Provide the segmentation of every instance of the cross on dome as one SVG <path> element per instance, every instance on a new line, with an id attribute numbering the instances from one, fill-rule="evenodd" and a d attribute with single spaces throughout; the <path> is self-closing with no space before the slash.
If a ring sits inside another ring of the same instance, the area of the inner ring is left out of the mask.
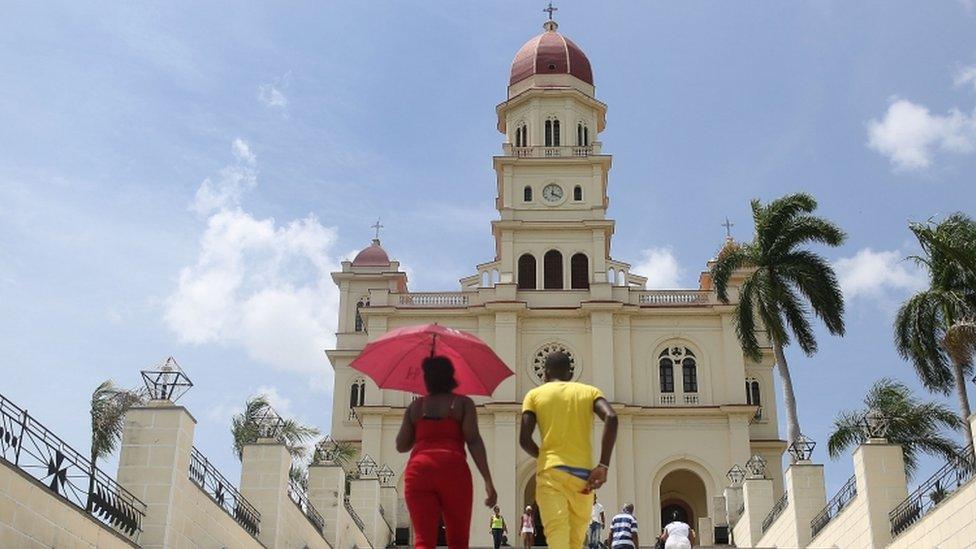
<path id="1" fill-rule="evenodd" d="M 732 223 L 726 216 L 725 221 L 726 222 L 720 225 L 726 228 L 727 238 L 731 238 L 731 228 L 736 224 Z"/>
<path id="2" fill-rule="evenodd" d="M 378 242 L 379 238 L 379 234 L 380 230 L 381 229 L 385 227 L 381 224 L 379 219 L 378 218 L 375 224 L 371 226 L 375 231 L 375 238 Z"/>
<path id="3" fill-rule="evenodd" d="M 542 10 L 544 12 L 548 12 L 548 17 L 551 22 L 553 19 L 553 13 L 559 9 L 554 7 L 553 8 L 552 2 L 548 2 L 548 7 Z"/>

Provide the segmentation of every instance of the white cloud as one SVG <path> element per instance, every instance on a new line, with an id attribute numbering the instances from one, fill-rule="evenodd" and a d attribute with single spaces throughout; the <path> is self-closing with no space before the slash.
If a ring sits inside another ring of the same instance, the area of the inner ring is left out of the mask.
<path id="1" fill-rule="evenodd" d="M 224 167 L 217 185 L 206 179 L 198 190 L 194 209 L 209 215 L 195 264 L 184 267 L 180 272 L 178 286 L 165 302 L 165 322 L 182 342 L 193 344 L 215 343 L 242 347 L 250 357 L 280 370 L 309 374 L 317 387 L 328 389 L 331 383 L 323 350 L 333 345 L 338 305 L 338 293 L 329 275 L 339 267 L 334 248 L 337 237 L 335 229 L 322 225 L 314 215 L 280 224 L 272 218 L 259 219 L 239 207 L 243 192 L 256 184 L 253 165 L 241 166 L 254 158 L 244 141 L 234 142 L 239 165 Z"/>
<path id="2" fill-rule="evenodd" d="M 208 215 L 216 211 L 239 207 L 241 199 L 246 191 L 250 190 L 257 184 L 256 157 L 245 140 L 238 138 L 232 144 L 232 150 L 237 161 L 234 165 L 226 166 L 220 170 L 216 180 L 209 178 L 205 179 L 197 189 L 191 209 L 202 215 Z"/>
<path id="3" fill-rule="evenodd" d="M 962 86 L 969 84 L 973 86 L 974 91 L 976 91 L 976 65 L 965 67 L 958 71 L 954 79 L 954 84 L 957 86 Z"/>
<path id="4" fill-rule="evenodd" d="M 863 248 L 852 257 L 839 259 L 834 264 L 843 293 L 847 300 L 862 298 L 886 300 L 893 298 L 892 294 L 905 295 L 924 288 L 927 283 L 927 274 L 910 261 L 904 259 L 906 255 L 898 250 L 890 251 L 874 251 L 870 248 Z"/>
<path id="5" fill-rule="evenodd" d="M 643 260 L 632 267 L 631 272 L 647 277 L 647 289 L 671 289 L 680 287 L 680 280 L 685 271 L 680 267 L 671 247 L 656 247 L 643 250 Z"/>
<path id="6" fill-rule="evenodd" d="M 928 108 L 903 99 L 896 99 L 889 107 L 882 120 L 871 119 L 868 123 L 868 147 L 888 157 L 897 169 L 917 170 L 929 167 L 937 150 L 962 154 L 973 152 L 976 148 L 976 111 L 970 116 L 953 107 L 946 115 L 931 114 Z"/>
<path id="7" fill-rule="evenodd" d="M 263 84 L 259 86 L 258 93 L 258 99 L 268 107 L 283 108 L 287 106 L 288 102 L 287 98 L 283 93 L 279 87 L 274 84 Z"/>

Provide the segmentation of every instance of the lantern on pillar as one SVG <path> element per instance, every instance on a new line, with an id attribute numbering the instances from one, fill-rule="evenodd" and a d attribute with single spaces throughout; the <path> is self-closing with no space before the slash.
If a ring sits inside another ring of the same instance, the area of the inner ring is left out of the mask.
<path id="1" fill-rule="evenodd" d="M 377 468 L 377 464 L 369 454 L 364 454 L 364 456 L 356 463 L 359 476 L 365 478 L 374 476 Z"/>
<path id="2" fill-rule="evenodd" d="M 181 397 L 191 388 L 193 384 L 173 357 L 168 357 L 161 363 L 148 370 L 142 370 L 141 374 L 149 397 L 153 400 L 168 400 L 175 403 Z"/>
<path id="3" fill-rule="evenodd" d="M 396 474 L 394 470 L 387 464 L 383 464 L 376 472 L 376 475 L 381 485 L 389 485 L 392 481 Z"/>
<path id="4" fill-rule="evenodd" d="M 757 454 L 755 454 L 747 461 L 745 466 L 750 477 L 759 478 L 765 478 L 766 468 L 766 460 Z"/>
<path id="5" fill-rule="evenodd" d="M 261 438 L 280 439 L 285 423 L 278 413 L 269 405 L 263 408 L 256 417 L 256 423 L 258 431 L 258 436 Z"/>
<path id="6" fill-rule="evenodd" d="M 884 439 L 887 437 L 891 420 L 888 416 L 878 409 L 871 409 L 865 415 L 863 420 L 865 432 L 869 438 L 876 439 Z"/>
<path id="7" fill-rule="evenodd" d="M 730 480 L 731 486 L 736 487 L 740 486 L 746 475 L 746 471 L 741 467 L 737 464 L 734 464 L 728 471 L 726 475 L 729 480 Z"/>
<path id="8" fill-rule="evenodd" d="M 807 461 L 811 458 L 813 450 L 816 446 L 815 442 L 801 433 L 794 441 L 790 443 L 787 450 L 792 457 L 794 462 L 801 461 Z"/>

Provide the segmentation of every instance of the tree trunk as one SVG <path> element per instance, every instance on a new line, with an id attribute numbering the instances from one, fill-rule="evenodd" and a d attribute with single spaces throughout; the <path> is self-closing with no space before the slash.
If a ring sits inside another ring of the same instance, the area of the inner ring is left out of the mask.
<path id="1" fill-rule="evenodd" d="M 778 373 L 782 381 L 783 385 L 784 404 L 787 426 L 787 444 L 792 443 L 801 433 L 799 424 L 794 391 L 790 374 L 783 347 L 775 338 L 771 338 L 774 351 L 775 361 Z"/>
<path id="2" fill-rule="evenodd" d="M 962 364 L 956 360 L 952 360 L 955 385 L 958 399 L 960 415 L 963 421 L 963 428 L 964 444 L 969 447 L 971 452 L 976 449 L 972 448 L 973 440 L 972 426 L 969 421 L 971 415 L 971 411 L 966 386 L 966 380 L 963 371 Z"/>

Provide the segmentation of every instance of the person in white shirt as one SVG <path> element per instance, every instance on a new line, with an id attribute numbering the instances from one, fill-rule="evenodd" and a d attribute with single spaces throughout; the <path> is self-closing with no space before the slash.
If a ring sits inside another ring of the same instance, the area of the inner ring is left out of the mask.
<path id="1" fill-rule="evenodd" d="M 672 512 L 672 522 L 666 525 L 660 539 L 665 541 L 665 549 L 691 549 L 695 534 L 694 530 L 686 523 L 680 520 L 680 515 L 678 511 Z"/>
<path id="2" fill-rule="evenodd" d="M 591 522 L 588 529 L 587 544 L 587 549 L 599 549 L 602 530 L 605 526 L 604 506 L 598 500 L 596 494 L 594 494 L 594 502 L 591 513 Z"/>
<path id="3" fill-rule="evenodd" d="M 633 515 L 634 509 L 634 504 L 628 503 L 623 508 L 621 513 L 614 516 L 611 521 L 610 530 L 608 541 L 610 547 L 618 549 L 635 549 L 640 547 L 638 535 L 638 527 L 636 519 Z"/>

